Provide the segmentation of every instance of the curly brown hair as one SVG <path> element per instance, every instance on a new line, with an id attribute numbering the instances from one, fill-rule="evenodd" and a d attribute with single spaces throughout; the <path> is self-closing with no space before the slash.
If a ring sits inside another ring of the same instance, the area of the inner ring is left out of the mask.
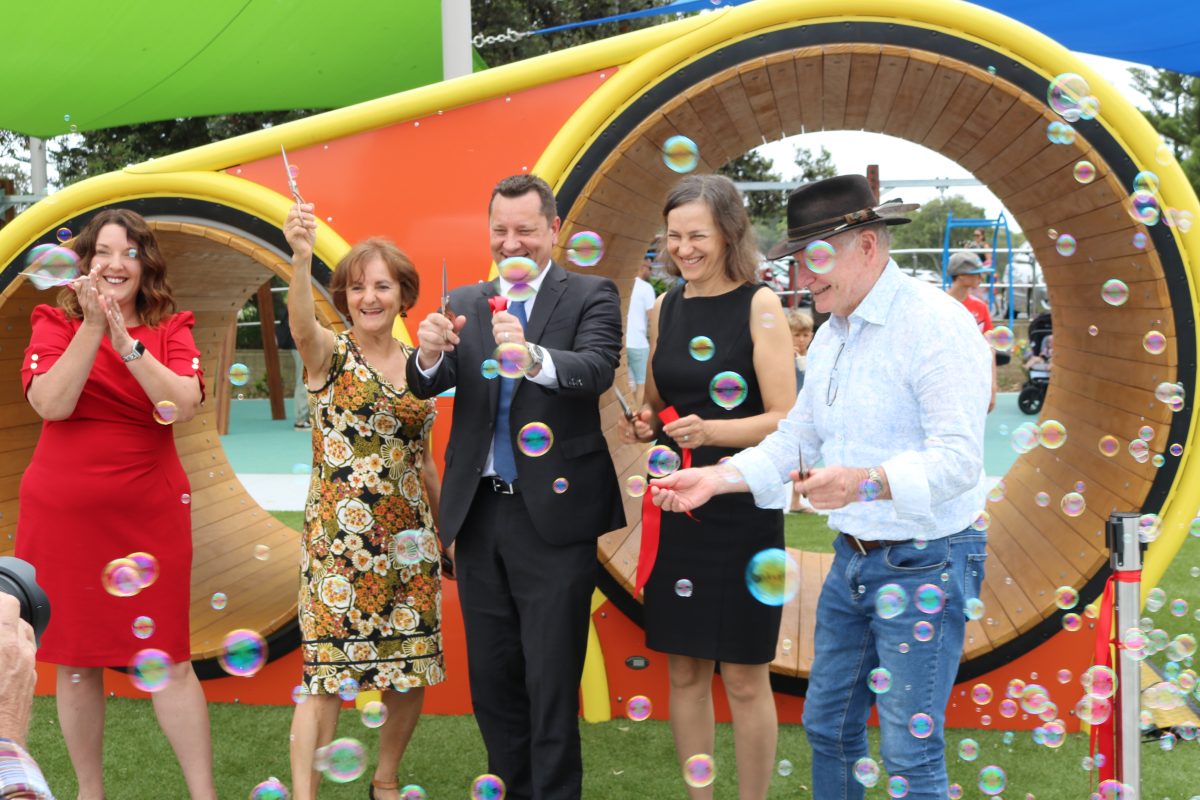
<path id="1" fill-rule="evenodd" d="M 328 288 L 334 305 L 343 316 L 349 317 L 349 310 L 346 298 L 347 292 L 353 282 L 361 279 L 367 263 L 372 257 L 380 257 L 393 280 L 399 285 L 402 317 L 415 304 L 419 293 L 419 275 L 413 263 L 398 246 L 386 238 L 372 237 L 355 244 L 337 264 Z"/>
<path id="2" fill-rule="evenodd" d="M 176 311 L 176 304 L 166 274 L 166 263 L 156 238 L 148 223 L 140 214 L 125 208 L 112 208 L 99 211 L 76 237 L 65 244 L 79 254 L 81 267 L 86 272 L 95 255 L 96 243 L 101 229 L 110 224 L 121 226 L 137 248 L 142 270 L 136 301 L 136 309 L 142 324 L 153 328 Z M 82 318 L 82 311 L 75 292 L 69 287 L 64 287 L 57 296 L 58 305 L 72 318 Z"/>

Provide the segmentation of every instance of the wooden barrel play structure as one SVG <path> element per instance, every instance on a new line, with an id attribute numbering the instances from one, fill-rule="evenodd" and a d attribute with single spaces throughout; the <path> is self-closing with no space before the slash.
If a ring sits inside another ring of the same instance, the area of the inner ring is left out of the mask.
<path id="1" fill-rule="evenodd" d="M 1172 221 L 1200 213 L 1187 181 L 1140 113 L 1062 46 L 1008 18 L 955 0 L 814 0 L 799 7 L 788 0 L 761 0 L 412 91 L 143 164 L 74 186 L 22 215 L 0 235 L 4 360 L 0 437 L 6 456 L 0 491 L 0 532 L 12 535 L 17 477 L 37 431 L 17 387 L 15 353 L 24 345 L 31 292 L 15 275 L 27 249 L 104 204 L 143 204 L 165 226 L 182 306 L 204 315 L 197 329 L 212 387 L 233 313 L 270 273 L 287 275 L 279 226 L 289 202 L 278 147 L 286 144 L 306 197 L 316 199 L 322 220 L 316 255 L 333 264 L 351 241 L 381 233 L 402 242 L 427 281 L 409 327 L 436 306 L 440 266 L 446 258 L 454 285 L 487 278 L 485 203 L 496 179 L 525 169 L 545 177 L 557 189 L 563 224 L 560 246 L 576 231 L 595 230 L 605 241 L 605 257 L 589 271 L 614 278 L 626 299 L 642 254 L 660 227 L 662 198 L 679 175 L 663 166 L 662 145 L 672 135 L 688 136 L 698 147 L 701 171 L 712 170 L 758 145 L 804 132 L 862 129 L 918 143 L 959 163 L 995 192 L 1028 237 L 1044 270 L 1055 321 L 1054 375 L 1041 417 L 1061 421 L 1068 435 L 1058 449 L 1038 447 L 1020 457 L 1006 477 L 1004 499 L 991 503 L 984 617 L 969 624 L 961 681 L 986 674 L 1062 635 L 1055 588 L 1069 585 L 1091 600 L 1108 574 L 1104 521 L 1112 510 L 1158 513 L 1163 533 L 1150 549 L 1145 585 L 1152 586 L 1179 547 L 1197 506 L 1193 426 L 1196 356 L 1194 267 L 1200 234 L 1185 225 L 1136 223 L 1128 211 L 1134 176 L 1143 169 L 1158 173 L 1157 201 Z M 265 600 L 245 622 L 268 633 L 282 628 L 295 609 L 279 599 L 286 569 L 237 554 L 230 546 L 289 541 L 245 496 L 222 456 L 209 411 L 176 432 L 193 482 L 197 554 L 193 586 L 195 655 L 212 654 L 204 600 L 213 575 L 236 568 Z M 808 673 L 816 596 L 831 556 L 797 552 L 803 587 L 786 609 L 774 671 L 780 691 L 803 694 Z M 606 535 L 598 547 L 607 598 L 636 622 L 639 602 L 630 595 L 640 535 L 640 500 L 625 498 L 629 528 Z M 1101 106 L 1098 117 L 1075 121 L 1073 144 L 1051 144 L 1046 126 L 1063 119 L 1047 106 L 1047 86 L 1060 73 L 1083 75 Z M 615 432 L 618 410 L 610 392 L 602 401 L 613 459 L 622 478 L 642 471 L 644 448 L 620 445 Z M 1177 412 L 1155 398 L 1156 385 L 1181 383 L 1187 400 Z M 1129 286 L 1128 301 L 1117 307 L 1104 302 L 1100 286 L 1112 278 Z M 1063 512 L 1059 500 L 1079 486 L 1087 507 L 1077 516 Z M 1138 462 L 1125 450 L 1139 435 L 1161 459 Z M 1073 253 L 1059 253 L 1050 230 L 1075 237 Z M 1073 166 L 1085 159 L 1096 168 L 1093 181 L 1078 182 Z M 1116 436 L 1121 450 L 1110 458 L 1097 447 L 1101 436 Z M 1161 334 L 1163 346 L 1145 347 L 1149 332 Z"/>

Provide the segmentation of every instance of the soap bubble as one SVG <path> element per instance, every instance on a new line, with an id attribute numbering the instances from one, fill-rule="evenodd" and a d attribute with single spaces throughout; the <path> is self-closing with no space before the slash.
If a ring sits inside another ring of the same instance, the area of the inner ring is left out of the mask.
<path id="1" fill-rule="evenodd" d="M 1081 184 L 1089 184 L 1096 178 L 1096 168 L 1090 161 L 1082 160 L 1074 164 L 1073 173 L 1075 180 Z"/>
<path id="2" fill-rule="evenodd" d="M 828 273 L 836 266 L 836 252 L 834 247 L 826 241 L 818 240 L 807 245 L 804 251 L 803 258 L 805 266 L 814 273 L 823 275 Z"/>
<path id="3" fill-rule="evenodd" d="M 316 754 L 316 766 L 328 779 L 336 783 L 348 783 L 360 777 L 367 767 L 366 750 L 360 741 L 348 737 L 336 739 L 329 744 L 319 749 Z"/>
<path id="4" fill-rule="evenodd" d="M 629 699 L 626 705 L 626 714 L 629 719 L 636 722 L 644 721 L 650 717 L 652 709 L 652 704 L 648 697 L 641 695 L 637 695 Z"/>
<path id="5" fill-rule="evenodd" d="M 686 136 L 677 135 L 668 138 L 664 143 L 662 149 L 662 157 L 665 164 L 673 171 L 679 173 L 689 173 L 696 169 L 699 163 L 699 152 L 697 144 Z"/>
<path id="6" fill-rule="evenodd" d="M 1129 292 L 1128 286 L 1121 280 L 1113 278 L 1108 280 L 1103 284 L 1101 292 L 1102 299 L 1108 304 L 1112 306 L 1121 306 L 1128 300 Z"/>
<path id="7" fill-rule="evenodd" d="M 774 606 L 782 606 L 794 597 L 799 588 L 800 571 L 796 562 L 785 550 L 778 548 L 770 548 L 753 555 L 746 569 L 745 576 L 747 588 L 755 599 L 764 604 Z"/>
<path id="8" fill-rule="evenodd" d="M 239 629 L 231 632 L 224 637 L 220 654 L 218 660 L 222 668 L 231 675 L 239 677 L 249 677 L 257 673 L 267 661 L 267 645 L 265 639 L 256 632 L 248 629 Z"/>
<path id="9" fill-rule="evenodd" d="M 596 233 L 592 231 L 580 231 L 571 236 L 568 242 L 567 256 L 569 261 L 577 266 L 584 267 L 592 267 L 600 262 L 604 254 L 604 244 L 602 238 Z"/>
<path id="10" fill-rule="evenodd" d="M 703 754 L 696 754 L 686 759 L 683 771 L 685 783 L 692 788 L 702 788 L 711 785 L 715 777 L 715 763 L 711 755 Z"/>

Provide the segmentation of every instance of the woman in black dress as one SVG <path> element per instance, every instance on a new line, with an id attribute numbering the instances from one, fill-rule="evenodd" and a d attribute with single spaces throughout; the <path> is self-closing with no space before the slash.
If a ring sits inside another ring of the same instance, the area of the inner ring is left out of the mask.
<path id="1" fill-rule="evenodd" d="M 756 281 L 758 256 L 751 225 L 738 190 L 730 180 L 720 175 L 693 175 L 682 179 L 669 194 L 664 207 L 669 269 L 686 281 L 657 299 L 650 320 L 650 361 L 645 384 L 645 403 L 632 424 L 623 423 L 625 440 L 666 444 L 680 456 L 690 452 L 692 466 L 707 466 L 761 441 L 789 411 L 797 396 L 790 333 L 779 298 Z M 766 798 L 775 756 L 777 720 L 767 667 L 775 654 L 781 615 L 781 607 L 762 604 L 748 590 L 744 573 L 751 558 L 763 549 L 784 547 L 782 511 L 758 509 L 748 494 L 717 497 L 691 516 L 663 512 L 657 557 L 644 591 L 644 613 L 647 647 L 669 654 L 671 724 L 681 764 L 694 755 L 714 752 L 714 716 L 711 689 L 715 664 L 719 661 L 733 719 L 740 799 Z M 712 797 L 712 786 L 688 789 L 697 800 Z M 672 407 L 680 417 L 663 425 L 659 414 Z"/>

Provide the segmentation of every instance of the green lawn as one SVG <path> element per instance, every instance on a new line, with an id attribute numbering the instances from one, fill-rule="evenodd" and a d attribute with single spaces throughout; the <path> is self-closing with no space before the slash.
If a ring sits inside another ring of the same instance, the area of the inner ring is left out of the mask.
<path id="1" fill-rule="evenodd" d="M 983 797 L 976 786 L 980 767 L 995 763 L 1008 773 L 1006 797 L 1048 800 L 1088 800 L 1090 789 L 1089 777 L 1079 766 L 1088 746 L 1085 736 L 1071 736 L 1058 751 L 1034 744 L 1029 732 L 1006 733 L 988 730 L 952 730 L 946 739 L 951 780 L 962 784 L 965 798 Z M 599 724 L 581 723 L 585 764 L 584 797 L 601 799 L 686 798 L 686 792 L 675 763 L 670 730 L 665 722 L 620 720 Z M 275 775 L 290 785 L 287 744 L 292 708 L 210 704 L 217 787 L 222 798 L 245 798 L 256 783 Z M 105 762 L 110 798 L 186 798 L 182 776 L 147 701 L 113 698 L 108 705 Z M 482 742 L 471 717 L 427 717 L 422 720 L 401 768 L 401 781 L 422 785 L 432 799 L 468 797 L 469 782 L 486 768 Z M 1200 793 L 1200 761 L 1197 742 L 1180 741 L 1170 753 L 1152 744 L 1143 745 L 1143 799 L 1186 800 Z M 36 698 L 29 743 L 59 800 L 75 797 L 76 786 L 56 717 L 53 698 Z M 812 798 L 809 788 L 809 748 L 800 725 L 781 725 L 777 760 L 791 762 L 791 773 L 773 778 L 771 797 Z M 1200 604 L 1200 580 L 1189 573 L 1200 558 L 1200 539 L 1190 538 L 1161 583 L 1169 598 L 1186 597 L 1193 608 Z M 832 535 L 821 515 L 788 514 L 784 520 L 787 545 L 811 551 L 829 551 Z M 736 796 L 731 726 L 718 725 L 716 796 Z M 357 738 L 373 753 L 379 732 L 362 725 L 354 711 L 347 710 L 340 717 L 338 735 Z M 362 798 L 367 777 L 346 785 L 326 784 L 321 798 Z M 1196 629 L 1191 615 L 1173 618 L 1166 607 L 1152 618 L 1172 633 Z M 980 756 L 971 764 L 957 758 L 958 743 L 969 736 L 980 744 Z M 275 512 L 275 516 L 292 527 L 300 527 L 303 512 Z M 870 799 L 887 797 L 883 785 L 866 793 Z M 878 758 L 878 731 L 872 728 L 872 754 Z"/>
<path id="2" fill-rule="evenodd" d="M 1088 777 L 1079 766 L 1087 744 L 1084 736 L 1072 736 L 1060 750 L 1035 745 L 1028 732 L 1015 733 L 1005 745 L 1005 734 L 995 731 L 952 730 L 947 740 L 951 779 L 963 785 L 966 799 L 982 797 L 976 785 L 980 768 L 993 763 L 1008 772 L 1007 798 L 1088 799 Z M 675 765 L 670 731 L 666 723 L 617 721 L 599 724 L 581 723 L 585 764 L 584 797 L 601 799 L 686 798 L 685 788 Z M 287 745 L 291 708 L 214 704 L 210 706 L 218 790 L 222 798 L 245 798 L 255 784 L 274 774 L 289 785 Z M 186 797 L 181 773 L 165 740 L 158 730 L 149 701 L 113 699 L 109 700 L 105 758 L 109 795 L 113 800 Z M 401 767 L 401 780 L 422 785 L 431 799 L 468 797 L 469 782 L 486 768 L 483 747 L 472 717 L 427 717 L 421 722 Z M 1197 742 L 1180 742 L 1172 753 L 1144 744 L 1143 798 L 1185 800 L 1200 791 L 1200 761 Z M 58 798 L 66 800 L 75 796 L 74 780 L 56 720 L 52 698 L 38 698 L 29 742 Z M 777 757 L 792 762 L 792 773 L 773 777 L 771 797 L 812 798 L 809 788 L 809 748 L 799 725 L 782 725 Z M 718 797 L 736 796 L 731 727 L 719 724 L 716 752 Z M 337 735 L 358 738 L 373 753 L 378 732 L 363 726 L 353 711 L 344 711 Z M 363 799 L 366 777 L 345 785 L 326 784 L 320 797 Z M 980 744 L 979 759 L 970 764 L 957 758 L 958 742 L 969 736 Z M 886 798 L 886 790 L 880 787 L 868 792 L 868 798 Z M 878 758 L 877 730 L 872 729 L 872 754 Z"/>

